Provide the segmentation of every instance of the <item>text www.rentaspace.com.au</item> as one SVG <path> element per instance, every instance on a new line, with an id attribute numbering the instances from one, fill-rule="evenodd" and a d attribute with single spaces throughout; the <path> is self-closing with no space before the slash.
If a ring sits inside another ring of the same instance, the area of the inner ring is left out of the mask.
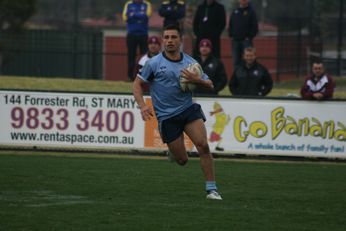
<path id="1" fill-rule="evenodd" d="M 31 141 L 50 142 L 54 142 L 74 144 L 86 144 L 90 143 L 95 144 L 134 144 L 134 136 L 106 136 L 98 135 L 100 136 L 90 135 L 70 134 L 58 133 L 60 132 L 52 133 L 40 133 L 18 132 L 11 132 L 11 139 L 14 141 Z"/>

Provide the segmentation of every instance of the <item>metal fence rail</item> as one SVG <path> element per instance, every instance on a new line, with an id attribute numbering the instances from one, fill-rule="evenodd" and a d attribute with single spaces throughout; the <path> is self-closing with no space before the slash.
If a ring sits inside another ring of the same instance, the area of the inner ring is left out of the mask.
<path id="1" fill-rule="evenodd" d="M 114 77 L 114 75 L 124 75 L 127 61 L 127 52 L 125 40 L 126 31 L 123 31 L 122 36 L 112 37 L 115 39 L 109 39 L 101 29 L 97 30 L 84 29 L 72 30 L 24 30 L 16 33 L 4 31 L 0 31 L 0 74 L 5 75 L 53 77 L 61 77 L 91 79 L 108 79 L 111 74 L 115 80 L 123 77 Z M 321 59 L 325 64 L 327 71 L 334 76 L 341 76 L 346 74 L 346 52 L 343 47 L 346 30 L 346 22 L 342 22 L 337 18 L 330 17 L 324 20 L 319 27 L 313 26 L 310 18 L 281 18 L 282 23 L 277 26 L 277 31 L 268 36 L 256 36 L 255 43 L 259 60 L 267 66 L 277 81 L 286 78 L 298 78 L 310 72 L 312 62 L 317 59 Z M 225 36 L 222 40 L 222 58 L 229 76 L 231 76 L 232 66 L 232 58 L 229 38 Z M 191 49 L 191 37 L 185 49 Z M 339 31 L 340 24 L 343 29 Z"/>
<path id="2" fill-rule="evenodd" d="M 1 74 L 6 75 L 32 76 L 59 77 L 85 78 L 96 79 L 102 79 L 102 59 L 103 37 L 101 32 L 89 31 L 80 32 L 76 31 L 46 30 L 26 30 L 16 34 L 5 32 L 0 33 L 0 41 L 2 45 L 0 52 L 2 57 L 1 68 Z"/>

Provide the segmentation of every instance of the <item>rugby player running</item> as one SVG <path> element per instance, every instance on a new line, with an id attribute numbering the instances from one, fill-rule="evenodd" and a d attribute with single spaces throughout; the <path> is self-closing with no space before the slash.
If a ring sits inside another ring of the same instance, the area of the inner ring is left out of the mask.
<path id="1" fill-rule="evenodd" d="M 207 133 L 204 123 L 205 117 L 200 105 L 193 102 L 191 92 L 183 92 L 180 87 L 179 80 L 179 76 L 183 75 L 187 82 L 200 85 L 213 90 L 213 83 L 204 72 L 202 77 L 185 69 L 189 64 L 198 62 L 188 55 L 180 51 L 182 40 L 180 29 L 174 25 L 168 25 L 163 30 L 163 39 L 164 51 L 150 59 L 143 68 L 141 74 L 138 74 L 133 84 L 133 94 L 140 109 L 143 120 L 149 120 L 154 116 L 153 109 L 146 104 L 143 97 L 142 85 L 147 82 L 150 87 L 150 93 L 153 105 L 158 122 L 160 134 L 163 142 L 166 143 L 173 158 L 179 165 L 183 166 L 188 162 L 188 157 L 185 146 L 183 132 L 189 137 L 197 149 L 200 159 L 200 164 L 204 174 L 205 180 L 205 187 L 207 194 L 206 199 L 223 200 L 217 190 L 214 173 L 214 165 L 207 139 Z"/>

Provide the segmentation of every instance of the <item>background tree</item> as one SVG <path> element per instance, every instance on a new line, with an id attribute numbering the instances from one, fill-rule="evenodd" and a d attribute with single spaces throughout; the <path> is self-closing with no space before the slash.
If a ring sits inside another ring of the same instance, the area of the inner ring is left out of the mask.
<path id="1" fill-rule="evenodd" d="M 0 0 L 0 29 L 3 30 L 16 30 L 21 29 L 27 20 L 35 13 L 36 5 L 36 0 Z"/>

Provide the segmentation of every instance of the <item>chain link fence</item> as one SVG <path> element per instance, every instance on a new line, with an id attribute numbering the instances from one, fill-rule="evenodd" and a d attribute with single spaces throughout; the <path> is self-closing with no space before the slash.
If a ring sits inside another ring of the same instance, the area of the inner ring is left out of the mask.
<path id="1" fill-rule="evenodd" d="M 126 64 L 126 47 L 117 40 L 110 50 L 105 50 L 106 43 L 105 35 L 111 31 L 117 37 L 125 37 L 126 29 L 121 17 L 121 10 L 126 1 L 64 0 L 59 1 L 47 0 L 38 0 L 37 12 L 27 24 L 25 30 L 14 32 L 0 30 L 0 71 L 2 75 L 38 76 L 47 77 L 65 77 L 95 79 L 105 79 L 107 64 L 108 60 L 115 60 L 122 69 Z M 276 80 L 280 81 L 285 75 L 291 78 L 298 78 L 309 73 L 312 62 L 317 59 L 321 59 L 325 64 L 328 72 L 336 76 L 346 75 L 346 52 L 344 48 L 346 33 L 346 22 L 344 18 L 344 11 L 343 0 L 339 0 L 340 4 L 338 9 L 322 16 L 313 11 L 316 0 L 310 0 L 302 1 L 302 7 L 310 7 L 302 18 L 301 12 L 296 15 L 290 14 L 274 18 L 268 14 L 269 9 L 275 2 L 268 0 L 253 0 L 252 4 L 258 15 L 261 31 L 258 40 L 263 47 L 257 50 L 264 50 L 258 54 L 258 58 L 266 63 L 275 75 Z M 186 36 L 193 42 L 193 34 L 191 29 L 192 21 L 196 7 L 201 1 L 186 1 L 187 7 L 187 13 L 185 19 Z M 153 5 L 153 15 L 150 20 L 150 31 L 156 33 L 161 29 L 162 19 L 157 15 L 157 10 L 161 1 L 151 1 Z M 227 41 L 223 51 L 223 60 L 229 73 L 232 69 L 231 50 Z M 232 8 L 236 5 L 238 1 L 219 1 L 225 4 L 227 15 L 227 22 Z M 228 39 L 225 31 L 223 39 Z M 276 51 L 267 52 L 268 49 Z"/>

